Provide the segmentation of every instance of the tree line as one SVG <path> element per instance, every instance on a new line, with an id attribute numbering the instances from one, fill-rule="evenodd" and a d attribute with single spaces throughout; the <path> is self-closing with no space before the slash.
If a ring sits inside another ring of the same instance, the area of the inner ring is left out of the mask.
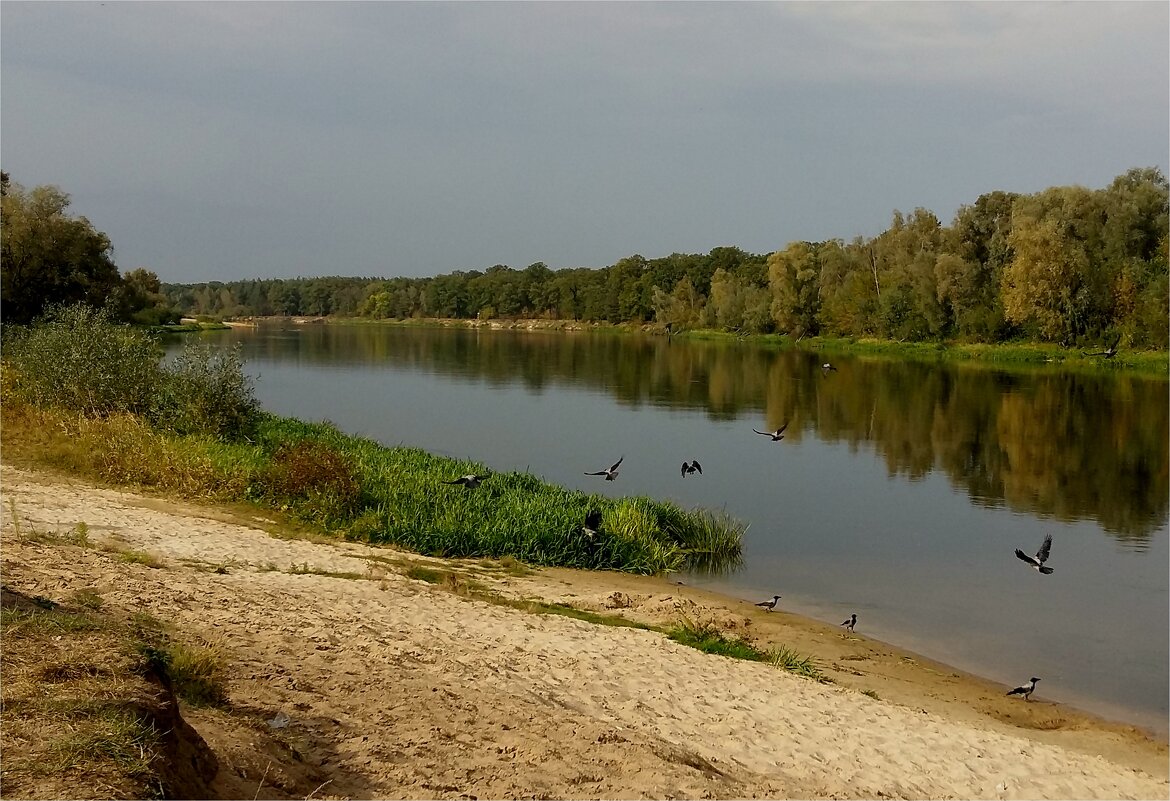
<path id="1" fill-rule="evenodd" d="M 1128 347 L 1166 349 L 1170 337 L 1168 263 L 1168 181 L 1158 168 L 1133 168 L 1098 191 L 1079 186 L 1053 187 L 1030 195 L 995 190 L 960 208 L 948 226 L 927 209 L 893 213 L 890 226 L 876 237 L 792 243 L 772 254 L 752 254 L 735 247 L 719 247 L 706 254 L 673 254 L 652 260 L 635 254 L 606 267 L 551 269 L 540 261 L 520 270 L 504 265 L 421 278 L 325 277 L 163 285 L 145 268 L 121 278 L 121 291 L 140 318 L 176 310 L 184 314 L 223 317 L 286 315 L 367 317 L 372 319 L 443 318 L 543 318 L 618 323 L 656 323 L 676 330 L 704 327 L 736 332 L 883 338 L 906 341 L 998 342 L 1024 339 L 1075 346 L 1120 340 Z M 107 239 L 81 218 L 72 222 L 83 245 L 59 254 L 59 261 L 15 220 L 61 218 L 69 197 L 51 186 L 6 193 L 4 211 L 4 314 L 19 322 L 45 297 L 60 294 L 91 302 L 118 282 Z M 87 265 L 70 263 L 74 253 L 87 253 Z"/>

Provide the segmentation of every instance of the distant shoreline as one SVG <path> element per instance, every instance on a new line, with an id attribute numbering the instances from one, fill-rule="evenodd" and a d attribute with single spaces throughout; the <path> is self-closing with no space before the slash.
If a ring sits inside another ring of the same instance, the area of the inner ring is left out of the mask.
<path id="1" fill-rule="evenodd" d="M 657 323 L 616 323 L 534 318 L 498 318 L 484 319 L 438 318 L 374 319 L 357 317 L 303 316 L 242 317 L 224 322 L 231 327 L 258 327 L 262 325 L 327 325 L 486 329 L 496 331 L 558 331 L 627 334 L 632 333 L 696 340 L 751 343 L 781 349 L 795 349 L 878 358 L 889 358 L 988 365 L 998 369 L 1055 367 L 1130 372 L 1153 376 L 1170 377 L 1170 351 L 1124 351 L 1111 359 L 1089 355 L 1085 350 L 1038 343 L 1009 343 L 903 342 L 873 338 L 809 337 L 794 338 L 783 334 L 741 334 L 711 329 L 690 329 L 674 333 Z"/>

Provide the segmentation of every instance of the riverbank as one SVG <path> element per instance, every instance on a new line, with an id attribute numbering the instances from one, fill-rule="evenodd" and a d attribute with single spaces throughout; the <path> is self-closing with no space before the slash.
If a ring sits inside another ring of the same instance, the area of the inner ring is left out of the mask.
<path id="1" fill-rule="evenodd" d="M 1116 370 L 1160 376 L 1170 375 L 1170 351 L 1129 351 L 1123 348 L 1110 359 L 1097 354 L 1104 348 L 1068 348 L 1044 343 L 1018 343 L 902 342 L 872 338 L 808 337 L 795 338 L 784 334 L 744 334 L 711 329 L 695 329 L 669 335 L 686 339 L 752 343 L 779 349 L 795 348 L 832 354 L 872 358 L 891 358 L 921 361 L 950 361 L 992 366 L 998 369 L 1041 369 L 1052 366 L 1082 370 Z M 665 326 L 655 323 L 616 323 L 538 319 L 476 319 L 422 318 L 373 320 L 368 318 L 304 317 L 298 318 L 246 318 L 247 325 L 280 323 L 292 325 L 318 324 L 461 328 L 507 331 L 562 331 L 604 333 L 638 333 L 668 336 Z"/>
<path id="2" fill-rule="evenodd" d="M 510 560 L 442 560 L 363 544 L 291 538 L 288 526 L 250 511 L 187 504 L 99 487 L 49 473 L 4 467 L 4 582 L 16 591 L 58 600 L 87 588 L 113 607 L 139 609 L 220 643 L 229 663 L 228 710 L 184 709 L 184 714 L 219 756 L 218 797 L 363 797 L 522 797 L 1147 798 L 1168 796 L 1166 742 L 1037 697 L 1031 703 L 1004 696 L 1007 689 L 836 627 L 654 578 L 603 572 L 527 568 Z M 703 654 L 650 631 L 599 625 L 559 615 L 535 614 L 520 599 L 538 599 L 658 626 L 688 616 L 764 645 L 781 644 L 813 656 L 833 684 L 819 684 L 762 664 Z M 84 523 L 85 537 L 63 537 Z"/>

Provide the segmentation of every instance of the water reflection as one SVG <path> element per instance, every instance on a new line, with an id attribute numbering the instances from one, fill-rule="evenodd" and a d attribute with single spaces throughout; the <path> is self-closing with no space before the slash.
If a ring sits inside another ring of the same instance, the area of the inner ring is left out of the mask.
<path id="1" fill-rule="evenodd" d="M 918 480 L 937 470 L 978 504 L 1070 521 L 1091 520 L 1126 546 L 1141 550 L 1167 517 L 1170 410 L 1167 380 L 1126 375 L 1067 372 L 1056 368 L 1010 372 L 981 366 L 835 357 L 836 372 L 822 375 L 819 354 L 796 350 L 777 351 L 742 343 L 708 343 L 626 335 L 412 328 L 308 326 L 282 336 L 256 337 L 249 342 L 250 358 L 290 359 L 371 368 L 387 365 L 481 381 L 496 386 L 520 384 L 537 393 L 552 384 L 577 385 L 609 393 L 623 405 L 700 409 L 717 421 L 762 414 L 769 429 L 790 422 L 786 437 L 798 441 L 803 437 L 874 449 L 890 474 Z"/>

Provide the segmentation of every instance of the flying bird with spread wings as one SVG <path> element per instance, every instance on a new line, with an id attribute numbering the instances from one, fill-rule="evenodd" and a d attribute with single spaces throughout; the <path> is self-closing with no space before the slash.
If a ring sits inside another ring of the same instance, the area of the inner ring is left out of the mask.
<path id="1" fill-rule="evenodd" d="M 1040 548 L 1034 556 L 1030 556 L 1018 548 L 1015 551 L 1015 555 L 1043 574 L 1050 574 L 1054 572 L 1053 568 L 1049 567 L 1044 564 L 1049 558 L 1052 542 L 1052 536 L 1048 534 Z"/>
<path id="2" fill-rule="evenodd" d="M 618 474 L 618 469 L 624 459 L 624 454 L 619 460 L 606 470 L 595 472 L 585 472 L 584 475 L 597 476 L 605 476 L 605 481 L 611 481 L 615 480 Z"/>
<path id="3" fill-rule="evenodd" d="M 754 432 L 761 435 L 771 437 L 772 442 L 777 442 L 783 439 L 784 432 L 788 426 L 787 420 L 783 425 L 774 432 L 770 432 L 760 431 L 753 428 Z"/>

